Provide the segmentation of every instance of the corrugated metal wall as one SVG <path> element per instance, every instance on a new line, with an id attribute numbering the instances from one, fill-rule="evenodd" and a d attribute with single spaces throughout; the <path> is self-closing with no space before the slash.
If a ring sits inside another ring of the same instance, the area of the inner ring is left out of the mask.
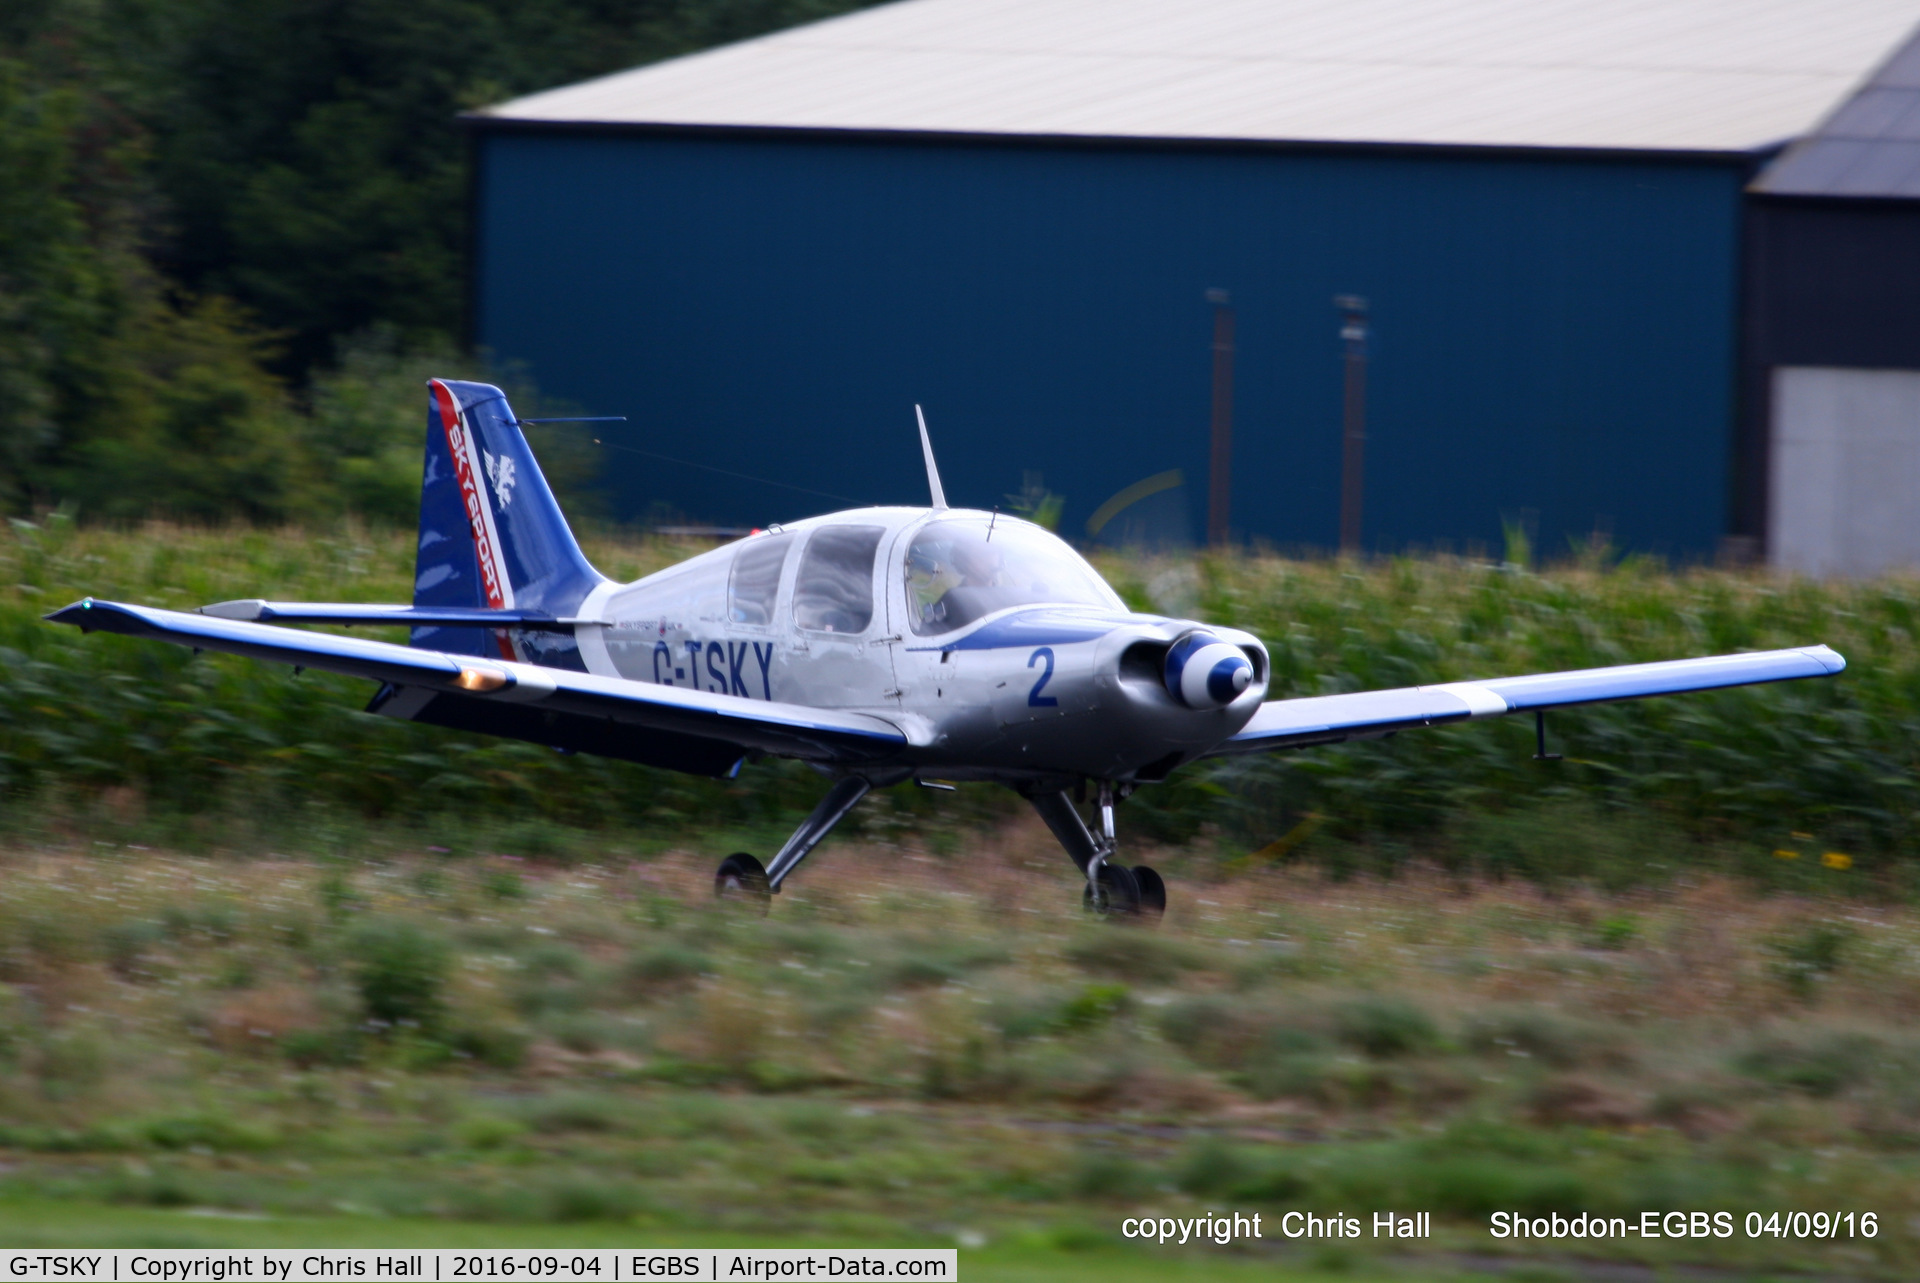
<path id="1" fill-rule="evenodd" d="M 1906 200 L 1760 196 L 1748 200 L 1745 266 L 1745 369 L 1732 527 L 1777 555 L 1784 552 L 1766 518 L 1776 499 L 1768 490 L 1782 463 L 1771 459 L 1777 372 L 1788 367 L 1920 371 L 1920 202 Z M 1788 556 L 1788 562 L 1805 568 L 1818 564 Z M 1847 499 L 1837 494 L 1828 502 L 1845 506 Z"/>
<path id="2" fill-rule="evenodd" d="M 925 403 L 951 502 L 990 506 L 1035 473 L 1063 499 L 1069 536 L 1113 493 L 1154 473 L 1183 468 L 1193 534 L 1205 530 L 1212 285 L 1231 290 L 1239 319 L 1233 528 L 1282 545 L 1331 545 L 1337 538 L 1342 373 L 1333 294 L 1363 293 L 1374 303 L 1365 526 L 1370 547 L 1501 547 L 1502 520 L 1535 512 L 1542 549 L 1602 527 L 1621 545 L 1683 556 L 1710 555 L 1726 527 L 1734 365 L 1740 171 L 1733 165 L 1462 156 L 931 143 L 495 131 L 477 139 L 475 338 L 587 412 L 633 415 L 605 437 L 665 456 L 868 502 L 922 502 L 924 489 L 910 406 Z M 696 520 L 757 524 L 845 505 L 839 501 L 630 454 L 608 455 L 627 516 L 660 504 Z"/>

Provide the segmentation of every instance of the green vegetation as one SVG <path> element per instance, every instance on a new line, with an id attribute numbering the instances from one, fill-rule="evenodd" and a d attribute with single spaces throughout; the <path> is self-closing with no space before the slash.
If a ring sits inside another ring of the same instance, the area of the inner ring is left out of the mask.
<path id="1" fill-rule="evenodd" d="M 1549 720 L 1560 763 L 1532 762 L 1532 727 L 1518 718 L 1293 754 L 1201 764 L 1134 795 L 1121 812 L 1128 836 L 1196 848 L 1236 869 L 1304 859 L 1347 874 L 1431 862 L 1458 875 L 1635 886 L 1710 867 L 1778 887 L 1907 893 L 1920 784 L 1913 757 L 1920 717 L 1920 586 L 1909 580 L 1821 585 L 1711 570 L 1671 576 L 1640 565 L 1531 574 L 1460 561 L 1396 561 L 1369 568 L 1245 556 L 1178 562 L 1113 557 L 1103 567 L 1132 602 L 1249 627 L 1272 648 L 1276 695 L 1368 688 L 1825 641 L 1850 659 L 1841 678 L 1568 711 Z M 395 846 L 497 852 L 561 862 L 649 852 L 699 833 L 757 851 L 817 799 L 817 776 L 788 764 L 762 763 L 723 783 L 365 717 L 366 684 L 45 625 L 38 614 L 89 594 L 181 608 L 237 597 L 406 601 L 412 562 L 411 536 L 349 525 L 322 532 L 212 532 L 164 525 L 118 534 L 57 519 L 0 534 L 0 785 L 11 800 L 0 820 L 19 839 L 97 838 L 180 848 L 362 854 Z M 980 785 L 950 796 L 896 788 L 861 805 L 850 833 L 879 838 L 914 830 L 939 843 L 1022 810 L 1012 794 Z M 590 537 L 589 553 L 609 574 L 629 578 L 689 554 L 689 543 Z M 1814 989 L 1854 942 L 1820 935 L 1775 943 L 1772 965 Z M 1644 937 L 1644 924 L 1626 912 L 1591 927 L 1594 947 L 1626 951 Z"/>
<path id="2" fill-rule="evenodd" d="M 71 505 L 86 517 L 282 520 L 348 512 L 410 524 L 418 473 L 419 381 L 396 408 L 380 393 L 421 361 L 439 375 L 485 375 L 485 366 L 452 350 L 459 329 L 467 154 L 455 117 L 466 109 L 854 8 L 861 0 L 432 0 L 406 5 L 312 4 L 294 0 L 12 0 L 0 9 L 0 436 L 0 513 Z M 341 435 L 342 404 L 378 400 L 372 436 Z M 390 492 L 409 471 L 407 506 L 396 514 Z"/>
<path id="3" fill-rule="evenodd" d="M 1119 1239 L 1125 1215 L 1397 1209 L 1432 1210 L 1437 1237 L 1412 1246 L 1413 1263 L 1441 1269 L 1459 1252 L 1565 1256 L 1566 1247 L 1492 1240 L 1489 1212 L 1636 1214 L 1643 1208 L 1873 1210 L 1885 1229 L 1871 1241 L 1586 1242 L 1580 1256 L 1911 1277 L 1920 1199 L 1912 1010 L 1920 998 L 1920 914 L 1748 891 L 1706 880 L 1650 896 L 1466 882 L 1431 871 L 1384 883 L 1281 870 L 1221 877 L 1204 860 L 1164 850 L 1181 892 L 1159 933 L 1082 920 L 1045 830 L 1025 819 L 990 830 L 948 859 L 911 840 L 839 845 L 760 919 L 712 902 L 704 852 L 563 867 L 502 857 L 212 861 L 96 844 L 85 854 L 11 851 L 0 894 L 0 1239 L 37 1243 L 770 1241 L 958 1242 L 1011 1269 L 1108 1268 L 1144 1275 L 1235 1260 L 1380 1269 L 1409 1245 L 1372 1240 L 1149 1249 Z M 1781 942 L 1850 933 L 1813 988 L 1778 970 Z M 1639 925 L 1632 939 L 1596 947 L 1595 928 L 1629 913 Z"/>

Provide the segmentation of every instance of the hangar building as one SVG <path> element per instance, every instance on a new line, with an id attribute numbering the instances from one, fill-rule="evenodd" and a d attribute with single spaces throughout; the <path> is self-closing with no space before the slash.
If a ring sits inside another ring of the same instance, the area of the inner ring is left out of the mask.
<path id="1" fill-rule="evenodd" d="M 1760 523 L 1774 564 L 1805 572 L 1863 574 L 1920 564 L 1920 39 L 1905 45 L 1813 133 L 1765 168 L 1750 187 L 1746 257 L 1742 437 L 1744 504 Z"/>
<path id="2" fill-rule="evenodd" d="M 1373 548 L 1501 548 L 1504 530 L 1522 522 L 1548 554 L 1597 532 L 1623 547 L 1697 560 L 1740 546 L 1813 571 L 1853 571 L 1920 559 L 1920 519 L 1864 516 L 1920 464 L 1920 53 L 1906 51 L 1916 13 L 1888 0 L 1621 0 L 1609 5 L 1521 0 L 904 0 L 830 21 L 516 100 L 473 115 L 471 339 L 588 413 L 632 416 L 602 434 L 620 510 L 747 526 L 855 503 L 917 501 L 924 490 L 911 407 L 924 403 L 951 501 L 984 507 L 1043 489 L 1058 498 L 1069 537 L 1143 529 L 1115 516 L 1116 500 L 1149 493 L 1158 531 L 1205 528 L 1214 290 L 1228 290 L 1234 315 L 1232 530 L 1285 547 L 1333 545 L 1339 522 L 1343 366 L 1336 293 L 1370 300 L 1364 543 Z"/>

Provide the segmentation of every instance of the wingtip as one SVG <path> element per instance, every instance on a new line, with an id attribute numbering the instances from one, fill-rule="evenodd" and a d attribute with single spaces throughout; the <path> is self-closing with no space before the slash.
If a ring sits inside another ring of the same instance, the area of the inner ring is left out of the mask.
<path id="1" fill-rule="evenodd" d="M 1826 645 L 1819 645 L 1805 652 L 1822 665 L 1829 675 L 1837 674 L 1846 668 L 1847 662 L 1843 656 Z"/>
<path id="2" fill-rule="evenodd" d="M 106 631 L 132 635 L 138 634 L 150 627 L 150 622 L 138 610 L 119 603 L 88 597 L 43 617 L 50 622 L 73 625 L 85 632 Z"/>
<path id="3" fill-rule="evenodd" d="M 95 602 L 93 598 L 87 597 L 44 615 L 42 621 L 69 624 L 80 625 L 93 609 Z"/>

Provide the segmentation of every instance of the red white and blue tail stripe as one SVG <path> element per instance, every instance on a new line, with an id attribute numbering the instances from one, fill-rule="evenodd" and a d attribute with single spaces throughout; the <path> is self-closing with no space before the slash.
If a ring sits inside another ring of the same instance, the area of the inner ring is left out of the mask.
<path id="1" fill-rule="evenodd" d="M 493 385 L 433 379 L 430 392 L 413 605 L 418 608 L 465 608 L 531 611 L 557 617 L 571 616 L 590 591 L 605 581 L 586 560 L 570 530 L 503 393 Z M 573 638 L 566 633 L 432 624 L 413 629 L 413 645 L 449 653 L 471 654 L 581 669 Z"/>

